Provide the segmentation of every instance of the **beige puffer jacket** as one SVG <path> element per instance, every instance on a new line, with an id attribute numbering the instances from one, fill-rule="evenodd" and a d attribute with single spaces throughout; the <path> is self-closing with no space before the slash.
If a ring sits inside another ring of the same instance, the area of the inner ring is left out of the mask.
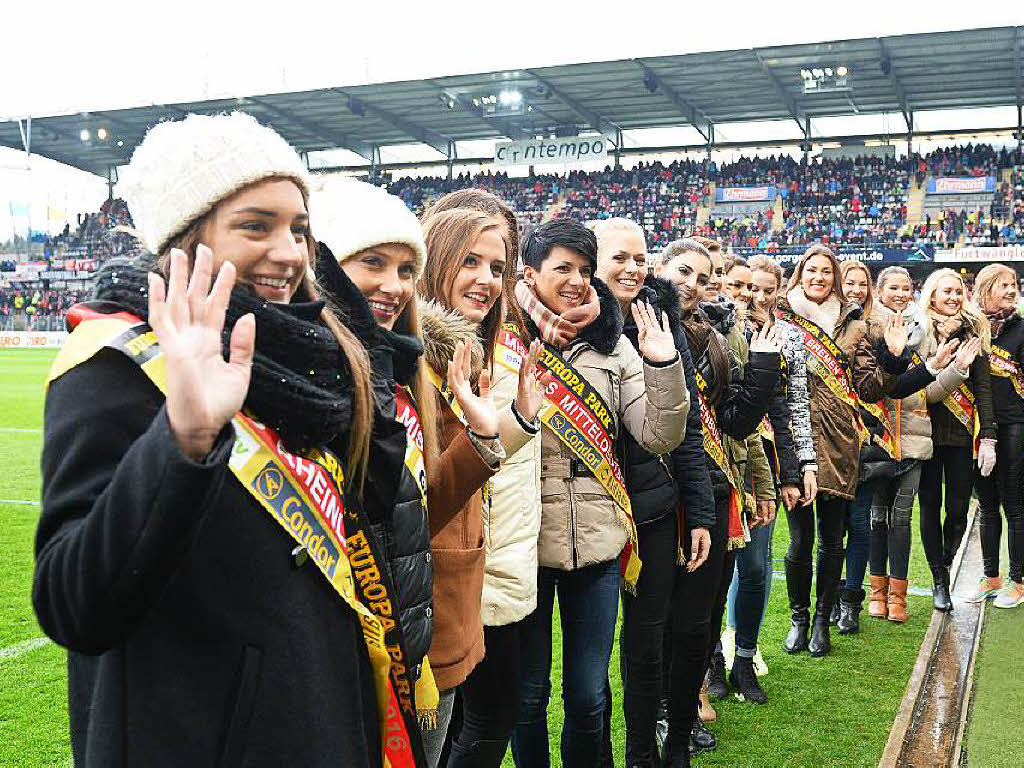
<path id="1" fill-rule="evenodd" d="M 622 333 L 623 321 L 617 304 L 606 285 L 595 279 L 593 283 L 601 302 L 601 314 L 572 342 L 560 351 L 562 357 L 598 391 L 614 416 L 616 435 L 624 426 L 645 449 L 658 454 L 668 453 L 682 441 L 690 402 L 680 360 L 660 367 L 645 363 L 628 339 Z M 627 534 L 615 502 L 593 475 L 573 477 L 571 453 L 551 430 L 544 428 L 542 432 L 541 475 L 541 495 L 542 509 L 538 556 L 540 566 L 569 570 L 608 561 L 617 557 L 625 545 Z"/>
<path id="2" fill-rule="evenodd" d="M 484 512 L 486 558 L 481 612 L 484 626 L 501 626 L 520 620 L 535 610 L 537 591 L 537 544 L 541 518 L 541 442 L 539 434 L 529 433 L 511 410 L 518 393 L 518 375 L 502 365 L 494 364 L 492 378 L 492 395 L 501 415 L 509 414 L 512 418 L 501 418 L 499 432 L 507 456 L 501 469 L 490 482 L 491 504 Z M 529 338 L 524 334 L 519 335 L 528 344 Z"/>

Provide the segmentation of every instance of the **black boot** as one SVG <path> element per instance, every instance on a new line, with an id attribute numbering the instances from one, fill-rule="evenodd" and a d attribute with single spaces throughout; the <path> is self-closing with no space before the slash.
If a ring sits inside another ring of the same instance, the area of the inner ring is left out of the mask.
<path id="1" fill-rule="evenodd" d="M 933 578 L 933 597 L 934 609 L 943 612 L 949 612 L 953 610 L 953 606 L 950 593 L 950 578 L 948 568 L 945 566 L 931 567 Z"/>
<path id="2" fill-rule="evenodd" d="M 717 746 L 717 742 L 714 735 L 704 724 L 699 717 L 697 717 L 692 728 L 689 741 L 689 752 L 691 756 L 702 752 L 714 750 Z"/>
<path id="3" fill-rule="evenodd" d="M 784 642 L 784 649 L 789 653 L 798 653 L 807 649 L 810 618 L 809 612 L 811 580 L 811 570 L 809 564 L 795 563 L 785 559 L 785 566 L 787 589 L 791 613 L 791 627 Z"/>
<path id="4" fill-rule="evenodd" d="M 835 601 L 839 579 L 843 564 L 843 556 L 842 549 L 838 552 L 822 552 L 819 548 L 818 559 L 818 569 L 816 586 L 817 598 L 808 647 L 809 654 L 816 657 L 824 656 L 831 650 L 830 631 L 828 619 Z"/>
<path id="5" fill-rule="evenodd" d="M 866 594 L 863 589 L 843 589 L 839 603 L 841 616 L 838 624 L 839 632 L 844 635 L 858 633 L 860 627 L 859 618 Z"/>
<path id="6" fill-rule="evenodd" d="M 457 742 L 453 742 L 447 766 L 451 768 L 469 768 L 482 765 L 500 765 L 509 743 L 505 740 L 481 740 L 474 743 L 467 748 L 460 747 Z"/>
<path id="7" fill-rule="evenodd" d="M 728 694 L 728 686 L 726 680 L 726 676 L 724 655 L 720 653 L 713 653 L 709 668 L 709 675 L 708 694 L 711 699 L 718 700 L 725 698 Z"/>
<path id="8" fill-rule="evenodd" d="M 830 616 L 829 623 L 834 626 L 839 624 L 842 614 L 840 602 L 838 600 L 834 605 Z M 840 593 L 844 587 L 844 583 L 842 580 L 839 585 Z"/>
<path id="9" fill-rule="evenodd" d="M 755 672 L 752 657 L 742 657 L 737 654 L 734 658 L 733 665 L 729 677 L 729 681 L 741 699 L 757 704 L 766 704 L 767 698 L 759 683 Z"/>

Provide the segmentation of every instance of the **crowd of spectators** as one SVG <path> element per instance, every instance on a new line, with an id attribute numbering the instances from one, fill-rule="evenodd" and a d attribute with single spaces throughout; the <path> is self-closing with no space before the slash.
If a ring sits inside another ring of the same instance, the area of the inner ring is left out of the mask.
<path id="1" fill-rule="evenodd" d="M 61 289 L 14 289 L 0 291 L 0 330 L 6 331 L 17 330 L 61 330 L 63 326 L 63 317 L 70 307 L 87 298 L 88 291 Z"/>

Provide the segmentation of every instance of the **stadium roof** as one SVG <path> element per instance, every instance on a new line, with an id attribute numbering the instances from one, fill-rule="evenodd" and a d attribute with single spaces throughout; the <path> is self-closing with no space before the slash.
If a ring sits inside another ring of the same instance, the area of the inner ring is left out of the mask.
<path id="1" fill-rule="evenodd" d="M 715 123 L 780 120 L 794 120 L 804 134 L 808 119 L 886 112 L 902 113 L 909 126 L 916 111 L 1020 105 L 1024 97 L 1024 27 L 1003 27 L 677 55 L 452 76 L 429 79 L 152 106 L 31 119 L 31 152 L 104 176 L 112 166 L 124 165 L 150 125 L 192 112 L 213 113 L 241 108 L 274 127 L 300 152 L 345 148 L 371 161 L 379 158 L 379 147 L 420 142 L 435 149 L 441 159 L 455 157 L 455 141 L 598 131 L 619 146 L 623 130 L 692 125 L 706 140 L 713 140 Z M 849 88 L 805 93 L 803 70 L 843 67 L 849 69 Z M 0 121 L 0 145 L 24 149 L 26 122 Z M 486 115 L 500 91 L 519 91 L 521 114 Z M 108 133 L 105 142 L 96 137 L 101 127 Z"/>

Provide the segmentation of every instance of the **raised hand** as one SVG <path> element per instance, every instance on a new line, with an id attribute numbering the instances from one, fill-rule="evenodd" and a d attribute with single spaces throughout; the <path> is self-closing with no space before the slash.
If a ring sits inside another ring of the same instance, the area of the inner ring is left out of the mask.
<path id="1" fill-rule="evenodd" d="M 653 363 L 665 363 L 674 359 L 678 355 L 670 329 L 667 313 L 663 313 L 660 324 L 653 308 L 646 302 L 637 302 L 631 304 L 631 312 L 638 329 L 638 344 L 640 352 L 645 359 Z"/>
<path id="2" fill-rule="evenodd" d="M 187 257 L 183 251 L 174 248 L 171 253 L 169 283 L 165 290 L 164 280 L 155 273 L 149 273 L 149 324 L 156 333 L 166 364 L 167 391 L 166 408 L 172 434 L 185 456 L 198 461 L 209 453 L 219 432 L 242 407 L 248 390 L 255 342 L 255 317 L 251 314 L 244 315 L 236 323 L 231 332 L 229 361 L 223 359 L 221 339 L 225 316 L 236 274 L 234 265 L 227 261 L 221 266 L 211 292 L 212 251 L 204 245 L 198 245 L 192 276 L 188 276 Z"/>
<path id="3" fill-rule="evenodd" d="M 886 320 L 883 336 L 889 351 L 895 357 L 901 357 L 908 341 L 908 330 L 904 324 L 902 315 L 894 313 Z"/>
<path id="4" fill-rule="evenodd" d="M 543 403 L 542 387 L 537 378 L 538 362 L 542 346 L 540 340 L 534 340 L 530 345 L 528 351 L 519 368 L 518 387 L 516 402 L 516 408 L 519 414 L 527 421 L 532 422 L 536 417 Z M 551 377 L 547 372 L 541 380 L 542 383 Z"/>
<path id="5" fill-rule="evenodd" d="M 480 437 L 495 437 L 498 433 L 498 416 L 490 390 L 490 375 L 486 368 L 480 373 L 478 384 L 479 394 L 474 394 L 470 385 L 471 351 L 468 342 L 462 341 L 456 345 L 452 360 L 448 363 L 447 382 L 463 412 L 469 429 Z"/>
<path id="6" fill-rule="evenodd" d="M 962 345 L 955 358 L 955 365 L 958 371 L 968 371 L 982 348 L 982 343 L 980 337 L 973 337 Z"/>
<path id="7" fill-rule="evenodd" d="M 765 325 L 751 340 L 749 352 L 758 352 L 777 353 L 781 352 L 783 344 L 783 339 L 779 329 L 779 324 Z"/>
<path id="8" fill-rule="evenodd" d="M 939 346 L 933 356 L 928 360 L 928 364 L 932 370 L 938 371 L 946 368 L 953 359 L 955 353 L 960 344 L 959 339 L 950 339 Z"/>

